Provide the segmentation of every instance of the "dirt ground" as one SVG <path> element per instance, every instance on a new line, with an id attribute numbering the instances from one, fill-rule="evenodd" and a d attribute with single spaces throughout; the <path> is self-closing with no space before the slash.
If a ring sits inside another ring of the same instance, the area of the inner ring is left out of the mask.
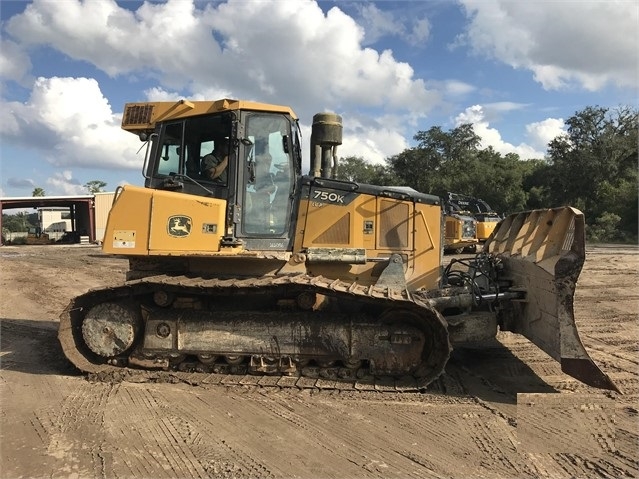
<path id="1" fill-rule="evenodd" d="M 625 394 L 621 395 L 590 388 L 562 373 L 558 364 L 523 338 L 504 332 L 488 349 L 455 351 L 444 375 L 423 393 L 318 390 L 311 388 L 282 389 L 274 387 L 90 381 L 67 362 L 57 341 L 57 318 L 72 297 L 93 288 L 122 283 L 127 265 L 125 260 L 104 256 L 96 246 L 49 246 L 7 246 L 0 248 L 0 404 L 0 478 L 358 478 L 451 477 L 512 478 L 639 477 L 639 356 L 638 352 L 639 250 L 635 247 L 602 246 L 588 247 L 586 263 L 576 290 L 575 312 L 582 339 L 596 361 Z"/>

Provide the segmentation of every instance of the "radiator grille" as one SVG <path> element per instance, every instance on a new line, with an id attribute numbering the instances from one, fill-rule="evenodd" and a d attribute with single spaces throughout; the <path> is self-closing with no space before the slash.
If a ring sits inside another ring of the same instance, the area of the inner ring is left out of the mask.
<path id="1" fill-rule="evenodd" d="M 137 125 L 150 124 L 153 110 L 153 105 L 131 105 L 126 108 L 122 125 Z"/>
<path id="2" fill-rule="evenodd" d="M 445 229 L 446 231 L 445 236 L 448 238 L 454 238 L 456 235 L 456 222 L 446 221 L 445 225 Z"/>
<path id="3" fill-rule="evenodd" d="M 385 200 L 380 201 L 380 221 L 379 244 L 380 248 L 392 248 L 405 249 L 409 247 L 409 208 L 408 204 Z"/>
<path id="4" fill-rule="evenodd" d="M 346 245 L 349 244 L 350 238 L 350 213 L 348 213 L 327 229 L 313 241 L 313 244 L 342 244 Z"/>

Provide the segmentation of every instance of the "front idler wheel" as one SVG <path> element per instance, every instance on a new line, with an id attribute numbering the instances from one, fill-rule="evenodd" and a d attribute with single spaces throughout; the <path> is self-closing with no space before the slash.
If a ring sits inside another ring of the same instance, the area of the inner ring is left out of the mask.
<path id="1" fill-rule="evenodd" d="M 103 303 L 92 307 L 82 321 L 82 334 L 85 344 L 91 351 L 99 356 L 109 358 L 123 354 L 132 348 L 140 331 L 141 319 L 139 312 L 132 306 L 119 303 Z"/>

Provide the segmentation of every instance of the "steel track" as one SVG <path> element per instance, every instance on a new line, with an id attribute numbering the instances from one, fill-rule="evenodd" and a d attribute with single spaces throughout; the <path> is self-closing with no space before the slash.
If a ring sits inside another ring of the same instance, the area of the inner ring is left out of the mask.
<path id="1" fill-rule="evenodd" d="M 412 296 L 409 291 L 382 287 L 363 285 L 357 283 L 299 274 L 293 275 L 240 279 L 224 279 L 185 275 L 157 275 L 130 281 L 121 286 L 90 291 L 73 299 L 60 317 L 59 339 L 66 356 L 75 366 L 95 379 L 170 382 L 177 381 L 196 384 L 244 385 L 288 387 L 302 389 L 366 390 L 385 391 L 415 391 L 422 390 L 442 373 L 451 351 L 446 322 L 430 305 Z M 190 363 L 179 364 L 169 371 L 150 371 L 115 366 L 105 363 L 103 358 L 97 358 L 84 347 L 81 330 L 82 321 L 87 311 L 95 305 L 104 302 L 131 299 L 152 293 L 158 290 L 170 291 L 186 295 L 211 296 L 237 295 L 240 301 L 242 295 L 258 294 L 288 296 L 292 293 L 306 291 L 367 304 L 381 311 L 396 308 L 417 312 L 423 318 L 424 328 L 432 338 L 433 348 L 430 354 L 418 368 L 420 374 L 398 378 L 372 376 L 364 369 L 352 374 L 332 368 L 303 368 L 300 375 L 292 376 L 246 374 L 242 367 L 218 368 L 215 372 L 205 371 Z"/>

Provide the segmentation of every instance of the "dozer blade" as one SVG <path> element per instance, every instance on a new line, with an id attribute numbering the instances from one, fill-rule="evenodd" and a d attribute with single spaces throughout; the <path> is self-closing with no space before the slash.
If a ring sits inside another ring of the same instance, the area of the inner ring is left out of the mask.
<path id="1" fill-rule="evenodd" d="M 503 317 L 502 329 L 515 332 L 523 335 L 561 364 L 562 371 L 584 383 L 594 387 L 619 391 L 610 378 L 596 365 L 587 352 L 579 336 L 574 318 L 573 301 L 576 283 L 585 259 L 584 214 L 578 210 L 570 207 L 536 210 L 510 215 L 499 224 L 485 245 L 483 250 L 501 258 L 504 268 L 499 278 L 512 281 L 511 290 L 525 291 L 525 299 L 512 302 L 512 307 Z"/>

